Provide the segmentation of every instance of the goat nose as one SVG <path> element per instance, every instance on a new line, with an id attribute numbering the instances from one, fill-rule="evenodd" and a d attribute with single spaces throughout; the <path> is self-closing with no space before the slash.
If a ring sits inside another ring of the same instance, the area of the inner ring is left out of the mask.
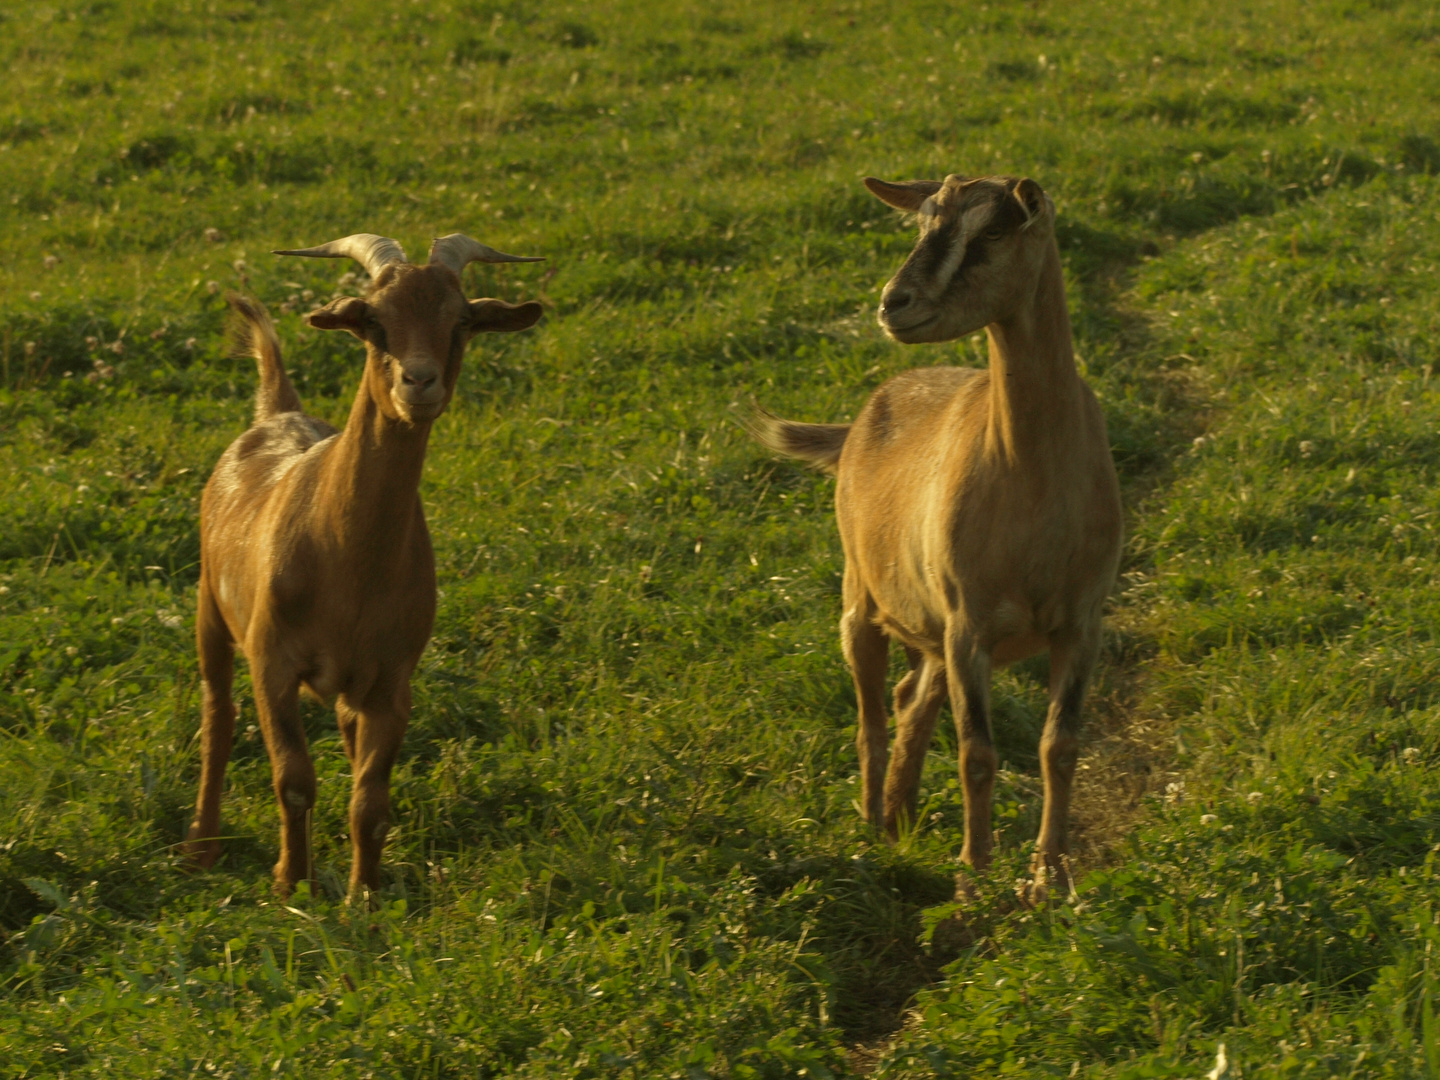
<path id="1" fill-rule="evenodd" d="M 895 290 L 885 294 L 882 300 L 882 310 L 887 314 L 895 312 L 907 306 L 911 301 L 913 297 L 909 291 Z"/>
<path id="2" fill-rule="evenodd" d="M 418 378 L 406 372 L 402 377 L 404 385 L 416 387 L 421 390 L 426 390 L 436 382 L 437 375 L 433 374 L 425 375 Z"/>

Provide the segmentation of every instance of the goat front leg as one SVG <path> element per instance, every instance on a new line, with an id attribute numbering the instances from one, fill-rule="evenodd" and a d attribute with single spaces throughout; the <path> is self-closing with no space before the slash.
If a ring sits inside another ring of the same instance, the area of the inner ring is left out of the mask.
<path id="1" fill-rule="evenodd" d="M 964 799 L 965 831 L 960 863 L 979 872 L 987 870 L 992 860 L 993 840 L 991 828 L 993 788 L 998 765 L 998 756 L 994 747 L 989 710 L 989 688 L 992 660 L 969 632 L 952 626 L 946 628 L 945 643 L 946 676 L 959 740 L 959 769 Z M 969 894 L 969 880 L 962 874 L 957 880 L 957 898 Z"/>
<path id="2" fill-rule="evenodd" d="M 353 770 L 353 784 L 349 815 L 353 855 L 349 892 L 352 901 L 379 887 L 379 867 L 390 820 L 390 777 L 407 728 L 411 709 L 411 698 L 407 679 L 399 693 L 372 693 L 362 705 L 353 708 L 343 700 L 340 704 L 341 723 Z M 348 732 L 345 722 L 347 712 L 352 721 Z"/>
<path id="3" fill-rule="evenodd" d="M 201 747 L 201 775 L 194 818 L 182 850 L 189 861 L 202 868 L 212 867 L 220 852 L 220 806 L 226 769 L 233 745 L 236 711 L 232 696 L 234 657 L 234 643 L 207 583 L 202 576 L 199 592 L 196 627 L 197 649 L 202 688 Z"/>
<path id="4" fill-rule="evenodd" d="M 273 785 L 281 818 L 280 855 L 274 868 L 275 890 L 282 896 L 288 895 L 299 881 L 313 878 L 310 830 L 310 819 L 316 799 L 316 779 L 299 710 L 299 676 L 282 669 L 253 649 L 251 664 L 258 718 L 271 764 Z"/>
<path id="5" fill-rule="evenodd" d="M 858 703 L 857 748 L 860 760 L 862 813 L 866 820 L 879 828 L 884 824 L 884 786 L 888 753 L 887 721 L 884 698 L 888 661 L 888 637 L 871 619 L 868 598 L 846 578 L 845 612 L 840 623 L 842 650 L 852 672 Z"/>
<path id="6" fill-rule="evenodd" d="M 1050 704 L 1040 744 L 1040 758 L 1044 796 L 1041 827 L 1033 867 L 1034 876 L 1026 898 L 1035 903 L 1043 903 L 1051 887 L 1064 895 L 1070 889 L 1068 824 L 1074 777 L 1078 756 L 1083 703 L 1098 653 L 1099 632 L 1093 632 L 1085 636 L 1052 642 L 1050 656 Z"/>
<path id="7" fill-rule="evenodd" d="M 944 661 L 938 657 L 911 652 L 912 669 L 896 692 L 896 738 L 886 775 L 884 803 L 886 833 L 893 840 L 897 839 L 901 828 L 913 824 L 918 810 L 918 796 L 924 760 L 933 735 L 937 717 L 946 695 L 947 683 Z"/>

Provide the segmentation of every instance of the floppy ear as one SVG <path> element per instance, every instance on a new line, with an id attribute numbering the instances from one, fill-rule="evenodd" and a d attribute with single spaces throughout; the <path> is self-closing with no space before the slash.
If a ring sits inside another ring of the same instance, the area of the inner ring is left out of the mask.
<path id="1" fill-rule="evenodd" d="M 540 303 L 532 301 L 515 305 L 496 299 L 485 298 L 468 301 L 469 313 L 467 319 L 467 327 L 470 333 L 491 332 L 510 332 L 528 329 L 538 321 L 544 311 Z"/>
<path id="2" fill-rule="evenodd" d="M 358 337 L 364 339 L 364 330 L 371 321 L 370 307 L 363 300 L 353 297 L 340 297 L 305 316 L 307 324 L 315 328 L 329 330 L 340 329 L 347 330 Z"/>
<path id="3" fill-rule="evenodd" d="M 1028 177 L 1020 179 L 1013 191 L 1013 196 L 1020 204 L 1026 216 L 1025 228 L 1043 226 L 1053 207 L 1048 197 L 1038 183 Z"/>
<path id="4" fill-rule="evenodd" d="M 905 212 L 916 212 L 925 200 L 940 190 L 943 185 L 940 181 L 919 180 L 894 183 L 884 181 L 874 177 L 866 177 L 862 181 L 869 191 L 884 203 Z"/>

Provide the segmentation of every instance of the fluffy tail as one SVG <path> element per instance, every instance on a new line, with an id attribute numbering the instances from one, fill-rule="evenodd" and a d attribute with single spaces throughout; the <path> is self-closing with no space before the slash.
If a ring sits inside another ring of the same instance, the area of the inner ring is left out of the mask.
<path id="1" fill-rule="evenodd" d="M 226 296 L 233 313 L 229 326 L 232 350 L 235 355 L 250 355 L 257 361 L 259 373 L 255 416 L 256 422 L 262 422 L 280 413 L 301 410 L 300 400 L 283 367 L 280 344 L 268 312 L 258 300 L 232 293 Z"/>
<path id="2" fill-rule="evenodd" d="M 804 460 L 826 471 L 834 471 L 850 429 L 850 424 L 813 424 L 784 420 L 757 406 L 752 406 L 751 414 L 743 422 L 754 439 L 775 453 Z"/>

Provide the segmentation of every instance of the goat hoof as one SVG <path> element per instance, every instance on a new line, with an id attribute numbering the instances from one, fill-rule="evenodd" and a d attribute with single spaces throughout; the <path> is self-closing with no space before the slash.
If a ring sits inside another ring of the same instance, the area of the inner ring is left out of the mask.
<path id="1" fill-rule="evenodd" d="M 347 906 L 362 911 L 372 912 L 380 909 L 382 905 L 381 901 L 375 891 L 368 885 L 352 883 L 345 901 Z"/>
<path id="2" fill-rule="evenodd" d="M 220 853 L 220 843 L 218 839 L 209 838 L 205 839 L 195 838 L 192 834 L 180 847 L 180 854 L 185 865 L 194 870 L 208 870 L 216 863 Z"/>
<path id="3" fill-rule="evenodd" d="M 292 899 L 297 889 L 303 884 L 309 896 L 316 896 L 318 889 L 318 883 L 302 875 L 290 876 L 286 874 L 283 866 L 278 864 L 274 867 L 273 876 L 273 894 L 280 899 Z"/>
<path id="4" fill-rule="evenodd" d="M 1049 866 L 1042 864 L 1034 867 L 1032 879 L 1017 886 L 1016 893 L 1017 897 L 1024 906 L 1031 909 L 1047 906 L 1057 906 L 1065 901 L 1073 891 L 1068 870 L 1064 867 Z"/>
<path id="5" fill-rule="evenodd" d="M 956 876 L 955 902 L 967 903 L 979 899 L 979 890 L 975 871 L 968 867 L 964 867 Z"/>

